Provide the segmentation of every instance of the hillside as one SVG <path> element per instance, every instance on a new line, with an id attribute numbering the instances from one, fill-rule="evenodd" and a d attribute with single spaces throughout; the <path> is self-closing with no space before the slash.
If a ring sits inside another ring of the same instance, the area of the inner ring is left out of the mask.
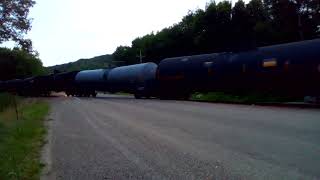
<path id="1" fill-rule="evenodd" d="M 95 69 L 104 68 L 110 68 L 114 66 L 113 63 L 113 59 L 112 55 L 101 55 L 103 56 L 98 56 L 88 59 L 80 59 L 77 61 L 64 64 L 47 67 L 49 72 L 51 72 L 51 73 L 55 70 L 62 71 L 60 72 L 65 72 L 79 70 Z"/>

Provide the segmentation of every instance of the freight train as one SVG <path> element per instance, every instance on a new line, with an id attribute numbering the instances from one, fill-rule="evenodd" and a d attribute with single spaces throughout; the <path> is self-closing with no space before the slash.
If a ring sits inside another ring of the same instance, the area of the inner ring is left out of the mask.
<path id="1" fill-rule="evenodd" d="M 69 72 L 33 77 L 21 80 L 13 80 L 0 82 L 0 91 L 8 91 L 27 96 L 44 96 L 49 95 L 51 91 L 59 92 L 63 91 L 69 96 L 96 96 L 98 91 L 109 92 L 113 93 L 120 92 L 124 92 L 133 93 L 136 98 L 141 98 L 158 97 L 164 99 L 186 99 L 194 92 L 224 91 L 233 92 L 265 91 L 295 96 L 320 96 L 320 39 L 311 40 L 271 46 L 262 47 L 242 52 L 227 52 L 178 57 L 163 59 L 158 65 L 152 62 L 140 64 L 118 67 L 111 69 L 103 69 Z"/>

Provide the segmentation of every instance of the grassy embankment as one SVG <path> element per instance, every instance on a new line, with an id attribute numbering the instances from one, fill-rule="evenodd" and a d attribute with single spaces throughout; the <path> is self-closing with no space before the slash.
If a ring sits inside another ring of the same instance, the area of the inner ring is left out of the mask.
<path id="1" fill-rule="evenodd" d="M 256 103 L 272 103 L 291 102 L 296 102 L 303 101 L 303 99 L 296 98 L 283 96 L 279 96 L 270 94 L 262 93 L 234 93 L 214 92 L 211 92 L 207 93 L 197 93 L 193 94 L 191 98 L 192 100 L 201 101 L 213 102 L 232 103 L 255 104 Z"/>
<path id="2" fill-rule="evenodd" d="M 39 179 L 40 172 L 43 165 L 40 162 L 40 151 L 44 141 L 44 137 L 46 132 L 43 121 L 48 112 L 49 108 L 48 104 L 40 100 L 30 99 L 19 99 L 18 104 L 19 120 L 16 119 L 16 112 L 13 103 L 12 96 L 5 94 L 0 94 L 0 179 Z"/>

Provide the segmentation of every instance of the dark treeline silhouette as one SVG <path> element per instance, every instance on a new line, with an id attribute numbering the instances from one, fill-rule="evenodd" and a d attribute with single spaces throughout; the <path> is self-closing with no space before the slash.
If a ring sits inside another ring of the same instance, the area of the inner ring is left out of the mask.
<path id="1" fill-rule="evenodd" d="M 204 10 L 200 9 L 189 13 L 183 18 L 181 22 L 163 30 L 140 37 L 132 41 L 132 46 L 119 46 L 113 55 L 115 60 L 121 65 L 138 63 L 140 51 L 144 57 L 143 59 L 147 61 L 152 61 L 157 63 L 164 58 L 168 57 L 199 54 L 203 53 L 224 52 L 231 51 L 235 52 L 253 49 L 256 47 L 296 41 L 317 38 L 320 33 L 320 4 L 319 0 L 252 0 L 247 4 L 240 0 L 233 5 L 228 1 L 223 1 L 218 3 L 214 2 L 209 3 Z"/>
<path id="2" fill-rule="evenodd" d="M 46 73 L 41 61 L 36 56 L 23 50 L 17 48 L 11 49 L 4 48 L 0 48 L 0 81 L 15 79 L 21 79 L 36 75 L 41 75 Z"/>

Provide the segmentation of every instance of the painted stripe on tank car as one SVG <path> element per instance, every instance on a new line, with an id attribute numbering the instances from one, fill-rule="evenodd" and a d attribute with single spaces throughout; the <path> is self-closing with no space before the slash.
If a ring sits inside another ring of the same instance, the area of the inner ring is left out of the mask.
<path id="1" fill-rule="evenodd" d="M 263 60 L 263 67 L 267 68 L 272 67 L 276 67 L 277 65 L 277 59 L 273 58 L 271 59 L 267 59 Z"/>
<path id="2" fill-rule="evenodd" d="M 204 66 L 210 68 L 208 67 L 212 66 L 213 62 L 204 62 L 204 64 L 203 62 Z"/>

